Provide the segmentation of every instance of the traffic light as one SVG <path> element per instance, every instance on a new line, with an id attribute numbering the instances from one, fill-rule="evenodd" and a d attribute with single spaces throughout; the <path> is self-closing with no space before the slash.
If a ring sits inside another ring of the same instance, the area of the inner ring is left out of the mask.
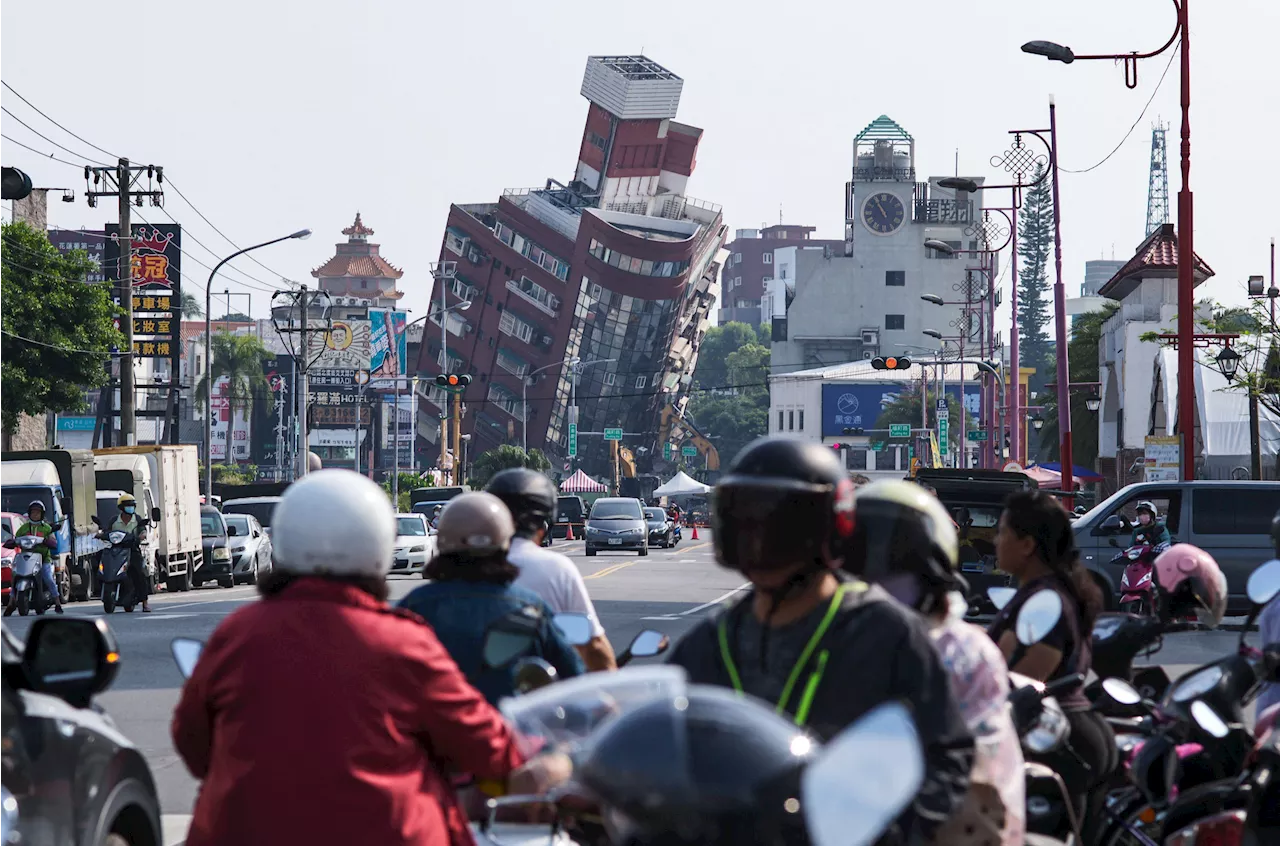
<path id="1" fill-rule="evenodd" d="M 33 184 L 31 179 L 25 172 L 13 167 L 4 166 L 0 182 L 1 192 L 4 200 L 12 200 L 23 199 L 30 195 L 33 190 Z"/>
<path id="2" fill-rule="evenodd" d="M 909 358 L 905 357 L 891 357 L 878 357 L 872 360 L 872 368 L 878 370 L 905 370 L 910 368 L 911 362 Z"/>
<path id="3" fill-rule="evenodd" d="M 457 392 L 463 390 L 472 382 L 472 376 L 465 374 L 442 374 L 435 377 L 436 384 L 444 390 Z"/>
<path id="4" fill-rule="evenodd" d="M 846 427 L 841 430 L 843 435 L 862 436 L 864 433 L 864 429 L 860 427 Z"/>

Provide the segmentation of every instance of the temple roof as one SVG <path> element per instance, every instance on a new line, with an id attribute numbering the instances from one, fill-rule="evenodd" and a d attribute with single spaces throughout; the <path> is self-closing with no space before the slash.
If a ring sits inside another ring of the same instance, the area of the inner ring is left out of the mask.
<path id="1" fill-rule="evenodd" d="M 1114 274 L 1112 278 L 1099 288 L 1098 295 L 1112 299 L 1121 300 L 1135 289 L 1144 277 L 1176 275 L 1179 255 L 1178 240 L 1174 224 L 1165 223 L 1161 225 L 1147 237 L 1137 249 L 1134 256 Z M 1196 254 L 1194 265 L 1194 284 L 1198 285 L 1213 275 L 1214 271 Z"/>

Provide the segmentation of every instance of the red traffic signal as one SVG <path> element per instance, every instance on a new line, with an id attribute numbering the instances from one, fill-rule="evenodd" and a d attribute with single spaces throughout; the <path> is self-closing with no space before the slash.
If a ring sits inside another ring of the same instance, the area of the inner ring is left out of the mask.
<path id="1" fill-rule="evenodd" d="M 905 357 L 891 357 L 878 357 L 872 360 L 872 368 L 878 370 L 905 370 L 910 368 L 911 362 L 909 358 Z"/>

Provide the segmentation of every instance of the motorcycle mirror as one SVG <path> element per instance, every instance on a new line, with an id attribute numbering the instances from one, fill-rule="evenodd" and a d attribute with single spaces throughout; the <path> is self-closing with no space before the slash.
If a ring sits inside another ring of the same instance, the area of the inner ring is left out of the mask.
<path id="1" fill-rule="evenodd" d="M 1195 700 L 1190 707 L 1190 714 L 1199 727 L 1215 738 L 1221 739 L 1226 737 L 1229 733 L 1229 728 L 1225 721 L 1218 715 L 1214 709 L 1202 700 Z"/>
<path id="2" fill-rule="evenodd" d="M 1136 705 L 1142 701 L 1141 695 L 1133 686 L 1123 679 L 1113 677 L 1102 680 L 1102 686 L 1105 692 L 1116 702 L 1123 705 Z"/>
<path id="3" fill-rule="evenodd" d="M 823 750 L 821 756 L 804 770 L 801 782 L 801 807 L 814 846 L 860 846 L 874 842 L 916 795 L 923 780 L 924 763 L 917 729 L 907 709 L 899 703 L 889 703 L 878 707 L 835 737 Z"/>
<path id="4" fill-rule="evenodd" d="M 526 633 L 509 631 L 499 628 L 490 628 L 486 633 L 483 648 L 483 662 L 487 668 L 495 669 L 505 667 L 529 653 L 534 644 L 533 635 Z"/>
<path id="5" fill-rule="evenodd" d="M 91 522 L 101 528 L 102 526 L 100 519 L 95 515 L 91 515 L 90 518 Z"/>
<path id="6" fill-rule="evenodd" d="M 573 646 L 581 646 L 590 642 L 593 636 L 593 626 L 590 617 L 585 614 L 573 612 L 563 612 L 553 616 L 553 623 L 567 642 Z"/>
<path id="7" fill-rule="evenodd" d="M 521 659 L 516 665 L 514 684 L 517 694 L 525 694 L 545 687 L 555 682 L 558 674 L 555 668 L 543 659 L 535 657 L 527 657 Z"/>
<path id="8" fill-rule="evenodd" d="M 998 610 L 1002 610 L 1012 599 L 1016 594 L 1016 589 L 1008 587 L 989 587 L 987 593 L 988 597 Z"/>
<path id="9" fill-rule="evenodd" d="M 1248 579 L 1246 589 L 1250 601 L 1258 605 L 1264 605 L 1280 593 L 1280 559 L 1273 559 L 1254 570 Z"/>
<path id="10" fill-rule="evenodd" d="M 161 511 L 159 507 L 153 507 L 151 510 L 150 516 L 152 522 L 159 522 L 162 516 Z"/>
<path id="11" fill-rule="evenodd" d="M 171 643 L 171 652 L 183 678 L 191 678 L 203 648 L 203 643 L 197 640 L 186 638 L 175 638 Z"/>
<path id="12" fill-rule="evenodd" d="M 626 650 L 634 657 L 651 657 L 664 653 L 669 647 L 670 642 L 668 636 L 655 630 L 642 630 L 633 640 Z"/>
<path id="13" fill-rule="evenodd" d="M 1045 589 L 1037 592 L 1024 603 L 1018 614 L 1015 629 L 1018 641 L 1025 646 L 1031 646 L 1041 641 L 1059 622 L 1063 609 L 1061 597 L 1056 590 Z"/>
<path id="14" fill-rule="evenodd" d="M 3 787 L 0 796 L 0 834 L 0 843 L 7 845 L 20 842 L 18 831 L 19 816 L 18 803 L 7 787 Z"/>
<path id="15" fill-rule="evenodd" d="M 1116 514 L 1112 514 L 1105 519 L 1099 526 L 1100 530 L 1107 533 L 1118 533 L 1123 531 L 1124 524 L 1120 515 Z"/>

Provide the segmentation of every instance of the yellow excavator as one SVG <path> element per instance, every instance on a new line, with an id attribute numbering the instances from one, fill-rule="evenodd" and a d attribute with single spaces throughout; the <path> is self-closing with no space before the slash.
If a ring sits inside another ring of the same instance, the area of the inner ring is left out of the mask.
<path id="1" fill-rule="evenodd" d="M 688 419 L 684 417 L 675 405 L 669 404 L 662 410 L 658 442 L 660 450 L 662 444 L 671 443 L 675 451 L 686 445 L 693 445 L 698 451 L 698 455 L 704 458 L 705 468 L 709 471 L 717 471 L 721 468 L 718 451 L 712 442 L 700 433 Z"/>

